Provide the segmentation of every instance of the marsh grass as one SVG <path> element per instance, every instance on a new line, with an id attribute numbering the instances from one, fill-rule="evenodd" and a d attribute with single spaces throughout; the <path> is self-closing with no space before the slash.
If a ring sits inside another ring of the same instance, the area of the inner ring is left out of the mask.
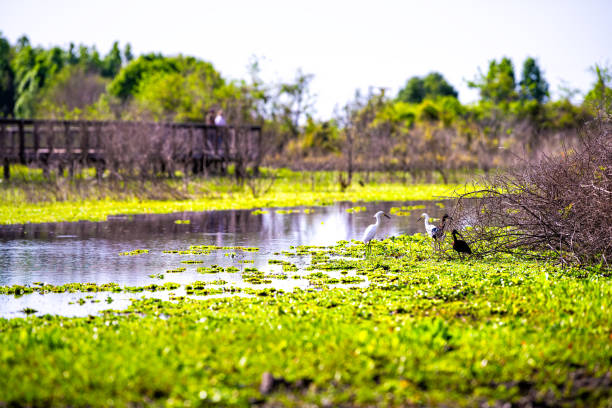
<path id="1" fill-rule="evenodd" d="M 447 196 L 460 187 L 456 185 L 428 184 L 424 185 L 408 185 L 397 182 L 393 177 L 383 174 L 371 175 L 371 182 L 363 185 L 356 184 L 342 191 L 337 184 L 333 172 L 300 173 L 283 169 L 274 171 L 274 184 L 267 192 L 254 196 L 249 188 L 235 183 L 230 177 L 191 178 L 186 182 L 180 178 L 152 180 L 121 180 L 111 179 L 99 181 L 92 176 L 80 176 L 71 181 L 61 178 L 50 181 L 45 179 L 41 172 L 21 167 L 14 177 L 0 184 L 0 224 L 89 220 L 94 221 L 103 221 L 111 214 L 164 213 L 229 209 L 253 209 L 257 208 L 326 205 L 341 201 L 429 200 Z M 262 168 L 261 177 L 267 178 L 267 170 Z M 314 187 L 310 180 L 313 176 L 316 180 Z"/>

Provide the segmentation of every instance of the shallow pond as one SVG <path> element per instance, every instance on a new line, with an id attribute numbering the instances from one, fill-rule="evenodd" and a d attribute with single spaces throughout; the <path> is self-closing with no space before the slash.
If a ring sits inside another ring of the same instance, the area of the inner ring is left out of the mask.
<path id="1" fill-rule="evenodd" d="M 428 201 L 411 202 L 339 203 L 332 206 L 283 209 L 218 211 L 153 215 L 115 216 L 104 222 L 53 223 L 0 226 L 0 285 L 33 285 L 37 282 L 58 285 L 75 282 L 104 284 L 114 282 L 121 286 L 141 286 L 174 282 L 184 285 L 196 281 L 223 280 L 238 287 L 254 287 L 242 279 L 242 270 L 247 267 L 255 267 L 264 272 L 277 273 L 282 271 L 281 265 L 272 265 L 267 262 L 272 259 L 288 259 L 278 253 L 300 245 L 330 246 L 341 240 L 360 239 L 365 227 L 374 222 L 373 214 L 380 210 L 388 212 L 395 208 L 390 220 L 385 218 L 376 238 L 381 238 L 423 231 L 423 223 L 417 221 L 423 211 L 439 218 L 444 212 L 444 203 Z M 38 314 L 55 313 L 70 316 L 83 316 L 105 309 L 121 309 L 129 304 L 130 298 L 148 296 L 168 298 L 169 291 L 132 293 L 122 292 L 28 294 L 20 297 L 0 294 L 0 317 L 24 316 L 23 308 L 37 309 Z M 257 252 L 241 251 L 232 249 L 216 250 L 201 255 L 164 253 L 169 250 L 187 250 L 194 245 L 213 245 L 223 247 L 244 247 L 259 248 Z M 308 287 L 309 281 L 302 279 L 273 279 L 272 284 L 256 286 L 290 290 L 295 287 Z M 233 273 L 197 273 L 197 267 L 214 265 L 239 267 L 240 271 Z M 303 268 L 308 264 L 310 256 L 289 258 L 300 270 L 286 274 L 304 274 Z M 148 253 L 133 255 L 119 255 L 137 249 L 147 249 Z M 178 296 L 186 293 L 183 286 L 171 292 Z M 179 273 L 167 273 L 181 267 L 186 269 Z M 185 259 L 203 263 L 184 264 Z"/>

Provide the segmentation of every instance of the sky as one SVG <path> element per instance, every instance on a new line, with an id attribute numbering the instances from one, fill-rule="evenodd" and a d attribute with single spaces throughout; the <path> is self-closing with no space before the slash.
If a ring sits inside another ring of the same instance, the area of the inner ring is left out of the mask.
<path id="1" fill-rule="evenodd" d="M 109 51 L 114 41 L 119 41 L 122 48 L 129 41 L 135 55 L 151 52 L 160 52 L 165 55 L 191 55 L 210 62 L 227 79 L 248 79 L 248 65 L 255 57 L 259 60 L 262 78 L 268 82 L 289 81 L 294 79 L 298 70 L 314 76 L 310 89 L 315 98 L 316 118 L 325 119 L 332 117 L 335 107 L 340 108 L 353 99 L 356 90 L 385 88 L 388 95 L 394 96 L 410 77 L 438 70 L 456 88 L 463 103 L 470 103 L 478 98 L 477 90 L 467 88 L 467 81 L 475 78 L 480 70 L 486 73 L 489 61 L 507 56 L 512 59 L 518 78 L 524 60 L 529 56 L 536 58 L 549 84 L 553 98 L 559 98 L 561 87 L 576 89 L 584 93 L 593 86 L 594 74 L 588 69 L 595 64 L 612 65 L 612 0 L 530 0 L 494 0 L 352 1 L 314 0 L 302 1 L 280 0 L 163 1 L 117 0 L 93 1 L 59 0 L 0 0 L 0 32 L 13 44 L 22 35 L 27 35 L 33 45 L 67 47 L 69 43 L 95 45 L 103 56 Z"/>

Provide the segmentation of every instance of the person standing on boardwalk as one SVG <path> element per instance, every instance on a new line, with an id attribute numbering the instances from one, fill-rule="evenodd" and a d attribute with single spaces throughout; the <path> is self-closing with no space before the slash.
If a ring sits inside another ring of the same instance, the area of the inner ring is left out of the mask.
<path id="1" fill-rule="evenodd" d="M 219 109 L 214 119 L 214 123 L 217 128 L 216 130 L 215 151 L 221 156 L 220 169 L 221 173 L 225 175 L 226 168 L 224 147 L 226 147 L 228 142 L 226 140 L 224 143 L 224 139 L 227 135 L 225 128 L 227 124 L 225 118 L 223 114 L 223 110 Z"/>
<path id="2" fill-rule="evenodd" d="M 215 125 L 219 127 L 226 126 L 226 121 L 223 115 L 223 110 L 219 110 L 217 113 L 217 114 L 214 121 Z"/>

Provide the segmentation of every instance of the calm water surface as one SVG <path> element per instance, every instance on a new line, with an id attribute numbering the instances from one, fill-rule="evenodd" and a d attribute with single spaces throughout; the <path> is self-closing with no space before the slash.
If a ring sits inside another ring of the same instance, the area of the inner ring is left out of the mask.
<path id="1" fill-rule="evenodd" d="M 157 283 L 174 282 L 183 284 L 198 280 L 204 281 L 222 279 L 237 286 L 253 286 L 242 281 L 240 273 L 200 274 L 196 272 L 197 267 L 215 265 L 241 267 L 236 261 L 242 259 L 254 260 L 254 264 L 245 264 L 267 272 L 281 272 L 280 265 L 268 265 L 268 260 L 283 258 L 273 254 L 300 245 L 332 245 L 341 240 L 360 239 L 365 227 L 374 222 L 373 214 L 380 210 L 388 212 L 391 207 L 422 205 L 424 209 L 413 210 L 409 216 L 394 216 L 389 220 L 385 218 L 376 238 L 381 238 L 424 231 L 422 223 L 416 221 L 423 211 L 438 217 L 444 213 L 443 204 L 429 201 L 353 203 L 346 202 L 324 207 L 310 207 L 314 212 L 307 214 L 297 207 L 300 212 L 285 214 L 271 208 L 267 214 L 252 214 L 253 210 L 236 210 L 110 217 L 106 222 L 53 223 L 0 226 L 0 285 L 30 285 L 37 281 L 57 285 L 73 282 L 117 283 L 121 286 L 141 286 Z M 29 294 L 19 297 L 0 295 L 0 317 L 24 317 L 23 308 L 28 307 L 38 310 L 38 314 L 51 313 L 73 316 L 85 316 L 104 309 L 121 309 L 129 304 L 131 298 L 144 296 L 142 294 L 98 292 L 100 293 Z M 238 260 L 224 255 L 230 251 L 214 251 L 207 255 L 187 255 L 165 254 L 161 251 L 172 249 L 188 249 L 190 245 L 244 246 L 261 248 L 258 252 L 238 252 Z M 307 279 L 274 280 L 271 286 L 289 290 L 295 287 L 308 287 Z M 148 277 L 183 265 L 187 269 L 184 273 L 165 274 L 164 280 Z M 309 263 L 309 257 L 293 257 L 289 260 L 301 268 L 297 274 L 305 275 L 303 268 Z M 136 256 L 119 256 L 120 252 L 129 251 L 135 249 L 148 249 L 149 253 Z M 148 297 L 168 298 L 168 292 L 145 292 Z M 188 259 L 203 260 L 204 264 L 186 265 L 179 262 Z M 350 213 L 345 210 L 357 206 L 365 206 L 365 211 Z M 84 305 L 69 304 L 91 295 Z M 189 220 L 190 224 L 176 224 L 175 220 Z M 114 300 L 111 304 L 105 303 L 109 296 Z M 185 290 L 178 289 L 173 292 L 179 295 Z"/>

